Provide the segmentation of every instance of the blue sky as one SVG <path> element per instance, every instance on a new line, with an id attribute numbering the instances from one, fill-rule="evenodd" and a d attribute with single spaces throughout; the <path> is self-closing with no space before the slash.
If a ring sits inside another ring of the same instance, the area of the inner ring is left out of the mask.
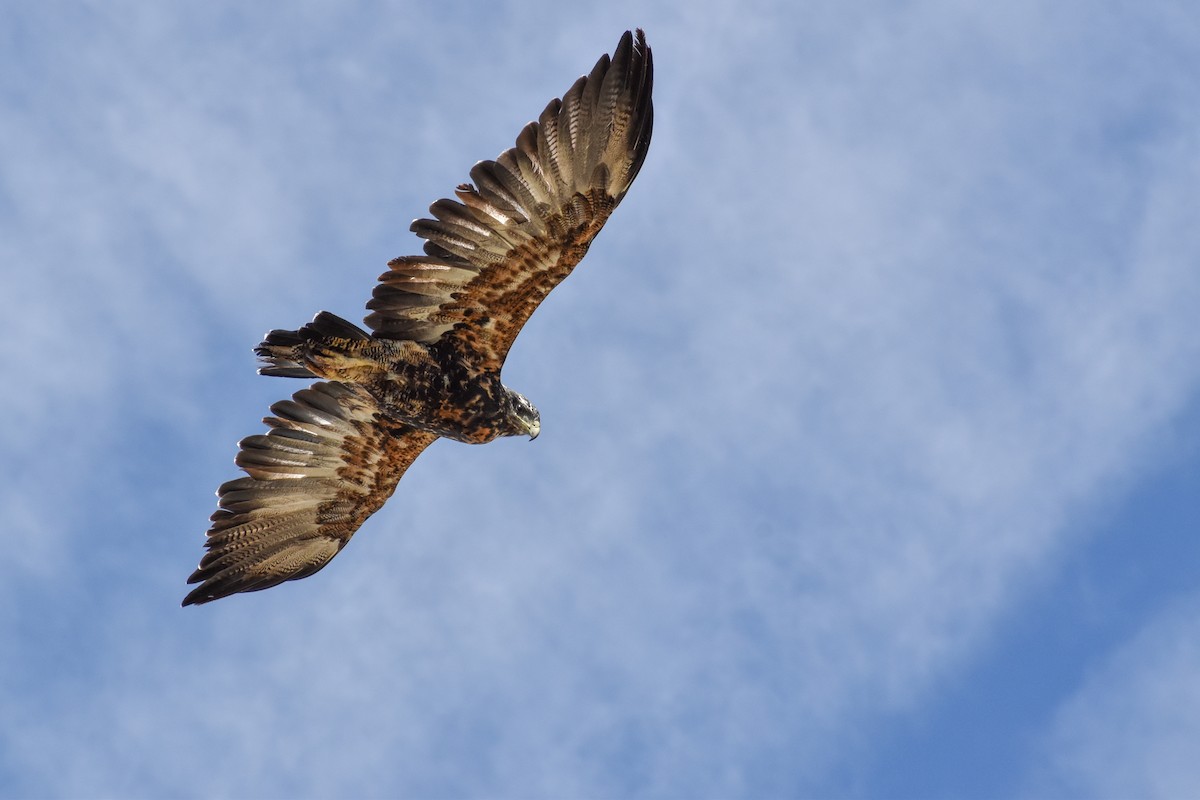
<path id="1" fill-rule="evenodd" d="M 1200 540 L 1200 327 L 1200 20 L 1189 3 L 701 2 L 686 4 L 446 3 L 7 3 L 0 17 L 0 261 L 4 266 L 4 553 L 0 563 L 0 795 L 51 797 L 1183 797 L 1200 784 Z M 656 58 L 656 137 L 641 175 L 582 266 L 531 319 L 505 367 L 505 381 L 539 405 L 544 429 L 536 443 L 434 444 L 340 557 L 314 578 L 198 608 L 179 609 L 219 484 L 234 476 L 235 442 L 298 383 L 255 376 L 251 348 L 267 328 L 297 326 L 321 308 L 356 319 L 388 258 L 418 251 L 407 224 L 490 157 L 632 26 L 644 26 Z"/>

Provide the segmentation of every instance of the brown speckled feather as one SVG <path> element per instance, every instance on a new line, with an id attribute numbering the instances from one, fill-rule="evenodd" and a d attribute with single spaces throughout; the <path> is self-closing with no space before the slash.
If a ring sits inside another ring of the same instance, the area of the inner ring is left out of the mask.
<path id="1" fill-rule="evenodd" d="M 236 462 L 248 475 L 221 485 L 206 544 L 207 552 L 187 583 L 198 584 L 182 604 L 202 604 L 234 593 L 255 591 L 311 575 L 327 564 L 392 493 L 408 466 L 438 437 L 481 444 L 502 436 L 539 435 L 540 417 L 532 402 L 500 383 L 500 370 L 515 338 L 540 301 L 571 272 L 631 185 L 646 156 L 652 129 L 652 54 L 641 31 L 624 34 L 610 60 L 607 55 L 522 130 L 514 147 L 470 170 L 473 183 L 458 186 L 456 200 L 442 199 L 430 206 L 433 219 L 416 220 L 411 228 L 426 241 L 424 255 L 395 259 L 375 289 L 366 320 L 374 335 L 326 311 L 296 330 L 271 330 L 257 349 L 265 376 L 324 380 L 273 406 L 267 433 L 242 439 Z"/>
<path id="2" fill-rule="evenodd" d="M 612 58 L 603 55 L 589 75 L 580 78 L 561 99 L 552 100 L 538 120 L 524 127 L 514 146 L 492 161 L 479 162 L 470 172 L 474 184 L 459 185 L 455 200 L 442 199 L 430 206 L 434 219 L 416 220 L 411 229 L 427 241 L 424 256 L 395 258 L 375 289 L 366 323 L 380 338 L 405 339 L 433 345 L 436 352 L 479 372 L 498 372 L 516 336 L 540 302 L 572 271 L 634 180 L 646 155 L 652 131 L 652 55 L 640 30 L 623 36 Z"/>
<path id="3" fill-rule="evenodd" d="M 382 418 L 375 400 L 363 389 L 335 382 L 315 384 L 272 406 L 275 416 L 264 419 L 270 432 L 242 439 L 236 462 L 248 475 L 219 487 L 219 508 L 212 516 L 206 544 L 208 551 L 187 583 L 200 583 L 185 599 L 182 605 L 201 604 L 238 592 L 255 591 L 313 574 L 327 564 L 344 546 L 366 518 L 383 505 L 410 464 L 438 436 Z"/>

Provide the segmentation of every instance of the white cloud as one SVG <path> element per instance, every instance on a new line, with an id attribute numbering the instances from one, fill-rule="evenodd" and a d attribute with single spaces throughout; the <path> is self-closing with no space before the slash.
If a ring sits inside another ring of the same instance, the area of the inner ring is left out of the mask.
<path id="1" fill-rule="evenodd" d="M 1200 595 L 1193 595 L 1160 612 L 1102 663 L 1090 669 L 1076 693 L 1061 706 L 1045 741 L 1028 789 L 1030 796 L 1172 798 L 1190 797 L 1200 783 L 1200 765 L 1195 756 L 1195 742 L 1200 740 L 1200 689 L 1195 678 L 1200 668 Z"/>
<path id="2" fill-rule="evenodd" d="M 48 536 L 0 566 L 43 605 L 52 637 L 36 640 L 12 617 L 3 628 L 29 658 L 8 669 L 46 691 L 5 698 L 18 722 L 6 744 L 29 792 L 138 794 L 785 795 L 820 781 L 842 757 L 860 756 L 872 718 L 920 703 L 1022 597 L 1029 575 L 1054 569 L 1073 516 L 1153 458 L 1146 445 L 1200 387 L 1193 317 L 1200 294 L 1200 244 L 1187 211 L 1200 205 L 1194 90 L 1138 62 L 1152 46 L 1079 9 L 1046 17 L 1030 3 L 984 14 L 941 5 L 850 20 L 840 4 L 794 17 L 768 4 L 742 22 L 731 3 L 704 14 L 573 12 L 530 4 L 493 23 L 418 21 L 310 6 L 278 28 L 259 18 L 186 18 L 159 9 L 108 35 L 69 38 L 82 54 L 53 73 L 47 94 L 15 118 L 20 155 L 2 162 L 13 213 L 2 220 L 4 257 L 35 276 L 13 316 L 21 330 L 50 329 L 44 350 L 15 353 L 33 392 L 10 398 L 22 423 L 4 443 L 29 473 L 6 489 L 21 537 Z M 176 609 L 218 481 L 232 476 L 232 445 L 292 383 L 252 378 L 247 351 L 263 328 L 301 322 L 320 307 L 353 316 L 386 258 L 415 249 L 406 220 L 501 146 L 628 24 L 646 24 L 658 63 L 656 142 L 642 177 L 584 264 L 529 323 L 505 375 L 542 408 L 547 434 L 535 444 L 435 445 L 342 557 L 313 580 L 183 613 Z M 80 429 L 63 464 L 40 455 L 67 419 Z M 537 23 L 553 31 L 545 58 L 516 33 Z M 1098 71 L 1097 52 L 1130 69 Z M 46 577 L 72 575 L 67 591 Z"/>

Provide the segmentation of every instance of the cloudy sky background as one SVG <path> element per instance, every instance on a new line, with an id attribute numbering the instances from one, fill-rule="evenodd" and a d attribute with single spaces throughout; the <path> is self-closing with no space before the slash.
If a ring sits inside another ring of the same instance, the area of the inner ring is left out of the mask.
<path id="1" fill-rule="evenodd" d="M 1189 2 L 710 2 L 681 4 L 451 3 L 6 3 L 0 15 L 0 210 L 4 360 L 0 588 L 0 796 L 796 797 L 1180 797 L 1200 785 L 1200 536 L 1200 224 L 1200 17 Z M 631 26 L 644 26 L 656 56 L 656 137 L 641 176 L 582 266 L 530 320 L 504 375 L 542 409 L 543 436 L 480 447 L 436 443 L 337 561 L 312 579 L 198 608 L 178 608 L 221 482 L 235 476 L 234 444 L 299 383 L 255 376 L 251 348 L 267 328 L 298 326 L 322 308 L 356 320 L 385 261 L 419 248 L 406 226 L 514 135 Z"/>

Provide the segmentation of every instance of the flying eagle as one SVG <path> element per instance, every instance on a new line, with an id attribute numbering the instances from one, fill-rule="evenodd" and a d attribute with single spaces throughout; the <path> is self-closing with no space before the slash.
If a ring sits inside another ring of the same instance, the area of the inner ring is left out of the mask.
<path id="1" fill-rule="evenodd" d="M 512 343 L 536 307 L 572 271 L 632 183 L 646 156 L 652 133 L 652 55 L 641 30 L 623 35 L 610 60 L 608 54 L 521 131 L 514 146 L 492 161 L 478 162 L 455 192 L 458 200 L 441 199 L 429 207 L 434 218 L 415 220 L 410 229 L 425 240 L 424 254 L 391 260 L 367 304 L 366 331 L 326 311 L 296 331 L 272 330 L 255 350 L 265 375 L 323 380 L 272 406 L 268 433 L 243 438 L 235 462 L 248 475 L 220 486 L 203 559 L 187 583 L 196 585 L 182 605 L 201 604 L 236 593 L 260 590 L 317 573 L 340 551 L 366 519 L 383 505 L 413 461 L 439 436 L 468 443 L 487 443 L 501 436 L 539 435 L 539 412 L 525 397 L 501 384 L 500 372 Z"/>

